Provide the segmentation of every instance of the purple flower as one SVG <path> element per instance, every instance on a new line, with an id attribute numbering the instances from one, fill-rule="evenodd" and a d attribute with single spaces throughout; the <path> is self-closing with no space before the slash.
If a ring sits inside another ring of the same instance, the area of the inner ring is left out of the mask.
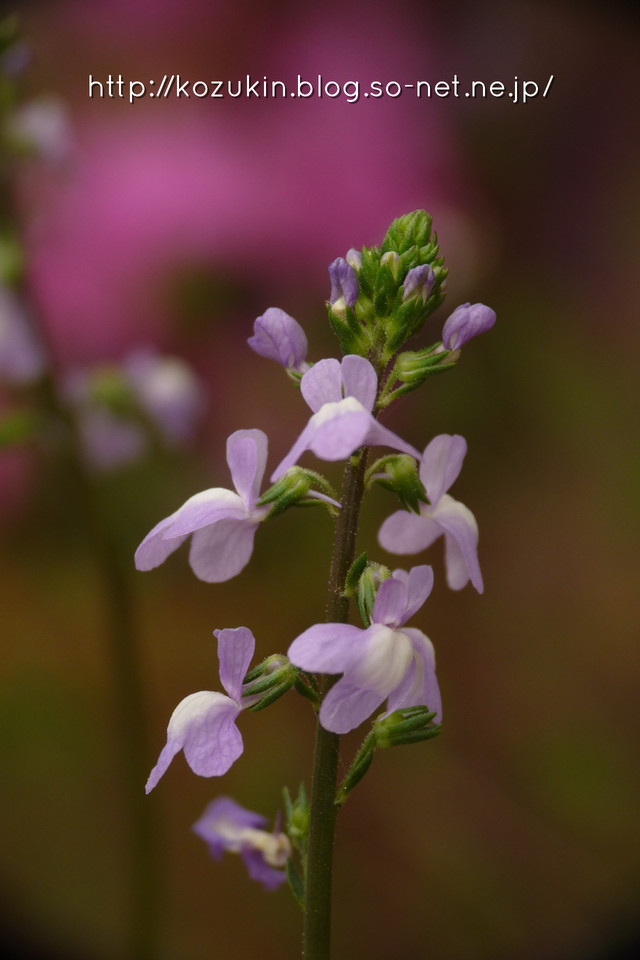
<path id="1" fill-rule="evenodd" d="M 459 349 L 470 339 L 490 329 L 496 321 L 495 311 L 483 304 L 473 304 L 467 303 L 457 307 L 445 322 L 442 333 L 443 346 L 448 350 Z"/>
<path id="2" fill-rule="evenodd" d="M 330 689 L 320 708 L 320 721 L 325 729 L 338 733 L 346 733 L 359 725 L 387 698 L 387 713 L 414 706 L 425 706 L 435 712 L 439 723 L 441 715 L 441 699 L 435 671 L 435 656 L 432 642 L 419 629 L 403 627 L 407 620 L 420 609 L 434 585 L 432 568 L 423 564 L 409 571 L 397 570 L 380 585 L 374 602 L 372 624 L 365 629 L 342 623 L 316 624 L 302 633 L 290 646 L 288 656 L 293 664 L 312 672 L 344 675 Z"/>
<path id="3" fill-rule="evenodd" d="M 302 328 L 295 319 L 279 308 L 272 307 L 254 321 L 254 336 L 248 339 L 249 346 L 260 355 L 280 363 L 288 369 L 303 372 L 309 368 L 306 359 L 308 346 L 306 336 Z"/>
<path id="4" fill-rule="evenodd" d="M 204 406 L 204 393 L 202 387 L 185 361 L 178 357 L 157 355 L 152 348 L 133 351 L 123 363 L 124 373 L 139 403 L 155 422 L 168 440 L 179 443 L 188 439 Z"/>
<path id="5" fill-rule="evenodd" d="M 329 301 L 334 313 L 344 313 L 347 307 L 354 307 L 359 294 L 359 286 L 357 274 L 353 267 L 345 258 L 338 257 L 328 267 L 331 284 L 331 291 Z"/>
<path id="6" fill-rule="evenodd" d="M 378 537 L 380 544 L 391 553 L 408 554 L 420 552 L 432 544 L 440 535 L 444 534 L 447 580 L 451 589 L 461 589 L 470 580 L 478 592 L 483 592 L 483 582 L 477 556 L 478 530 L 476 519 L 467 507 L 450 496 L 446 492 L 458 476 L 467 450 L 466 442 L 462 436 L 442 434 L 434 438 L 424 451 L 418 472 L 431 504 L 420 504 L 420 514 L 400 510 L 390 516 L 381 526 Z"/>
<path id="7" fill-rule="evenodd" d="M 412 296 L 420 296 L 424 304 L 428 299 L 435 280 L 435 275 L 431 265 L 425 264 L 412 268 L 408 272 L 403 283 L 403 302 Z"/>
<path id="8" fill-rule="evenodd" d="M 268 440 L 262 430 L 237 430 L 227 440 L 227 460 L 236 492 L 221 488 L 212 488 L 192 496 L 177 511 L 154 527 L 137 549 L 134 560 L 138 570 L 149 570 L 159 565 L 192 534 L 189 562 L 197 577 L 208 582 L 223 582 L 238 574 L 248 562 L 252 554 L 254 537 L 259 524 L 265 517 L 270 508 L 255 506 L 266 464 Z"/>
<path id="9" fill-rule="evenodd" d="M 8 123 L 8 135 L 19 147 L 26 148 L 45 160 L 55 165 L 65 164 L 72 158 L 74 150 L 74 139 L 70 120 L 63 103 L 54 98 L 49 97 L 28 102 L 11 116 Z"/>
<path id="10" fill-rule="evenodd" d="M 188 764 L 196 775 L 207 777 L 224 775 L 243 752 L 243 739 L 236 725 L 236 719 L 243 708 L 242 685 L 255 648 L 255 638 L 247 627 L 213 631 L 218 640 L 218 650 L 220 679 L 228 696 L 218 692 L 202 691 L 189 695 L 179 703 L 171 716 L 167 730 L 167 741 L 148 779 L 145 790 L 148 795 L 166 771 L 175 755 L 182 749 Z"/>
<path id="11" fill-rule="evenodd" d="M 266 890 L 274 890 L 286 881 L 286 875 L 282 868 L 291 854 L 291 844 L 286 834 L 280 832 L 277 822 L 273 832 L 265 831 L 267 820 L 259 814 L 244 808 L 228 797 L 219 797 L 208 805 L 201 817 L 192 828 L 207 844 L 212 857 L 219 861 L 225 852 L 240 853 L 251 878 L 261 883 Z"/>
<path id="12" fill-rule="evenodd" d="M 107 409 L 92 405 L 87 405 L 76 410 L 79 432 L 82 443 L 82 452 L 88 465 L 93 469 L 99 471 L 112 471 L 136 461 L 144 455 L 148 448 L 148 439 L 143 429 L 137 423 L 120 418 Z"/>
<path id="13" fill-rule="evenodd" d="M 4 285 L 0 285 L 0 380 L 17 383 L 26 383 L 38 378 L 44 371 L 44 357 L 31 331 L 25 309 L 16 295 Z"/>
<path id="14" fill-rule="evenodd" d="M 321 459 L 332 461 L 345 459 L 363 445 L 385 445 L 420 458 L 417 450 L 377 422 L 372 413 L 377 391 L 377 375 L 369 361 L 359 355 L 346 355 L 341 362 L 334 358 L 318 361 L 301 379 L 301 392 L 313 415 L 287 455 L 271 476 L 272 483 L 285 473 L 288 468 L 295 464 L 304 451 L 310 450 Z"/>

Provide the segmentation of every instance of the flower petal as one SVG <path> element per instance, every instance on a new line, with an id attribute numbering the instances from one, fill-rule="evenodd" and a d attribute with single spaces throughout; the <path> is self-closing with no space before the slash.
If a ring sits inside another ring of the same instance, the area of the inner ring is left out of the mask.
<path id="1" fill-rule="evenodd" d="M 421 552 L 429 546 L 442 534 L 442 530 L 431 518 L 401 510 L 394 513 L 383 522 L 378 534 L 378 541 L 382 547 L 392 553 L 403 554 L 409 554 Z"/>
<path id="2" fill-rule="evenodd" d="M 348 679 L 360 687 L 377 690 L 383 700 L 400 683 L 410 667 L 412 659 L 412 650 L 410 641 L 404 631 L 394 629 L 386 625 L 373 623 L 363 634 L 367 644 L 361 644 L 362 651 L 357 660 L 348 672 Z"/>
<path id="3" fill-rule="evenodd" d="M 315 414 L 325 403 L 341 401 L 342 397 L 342 378 L 340 362 L 334 358 L 328 358 L 319 361 L 304 374 L 300 382 L 300 388 L 303 398 Z"/>
<path id="4" fill-rule="evenodd" d="M 404 583 L 406 587 L 406 605 L 402 614 L 402 618 L 397 624 L 401 626 L 409 620 L 422 606 L 428 597 L 433 587 L 434 579 L 433 568 L 428 565 L 420 565 L 411 568 L 410 572 L 400 569 L 393 571 L 392 577 Z"/>
<path id="5" fill-rule="evenodd" d="M 243 807 L 230 797 L 220 796 L 207 805 L 202 815 L 191 829 L 206 842 L 214 859 L 219 860 L 225 850 L 239 851 L 240 847 L 238 836 L 239 832 L 245 828 L 264 829 L 267 823 L 266 818 Z"/>
<path id="6" fill-rule="evenodd" d="M 224 488 L 212 488 L 193 495 L 167 520 L 162 532 L 162 540 L 168 540 L 178 537 L 183 537 L 226 518 L 241 519 L 246 518 L 247 510 L 244 502 L 238 494 Z"/>
<path id="7" fill-rule="evenodd" d="M 206 709 L 190 723 L 187 730 L 183 749 L 188 764 L 196 775 L 207 777 L 224 775 L 243 752 L 243 739 L 235 723 L 240 710 L 235 702 L 221 694 L 209 694 L 210 698 L 217 697 L 217 703 L 210 699 Z"/>
<path id="8" fill-rule="evenodd" d="M 436 506 L 441 497 L 451 486 L 459 474 L 468 448 L 465 439 L 458 435 L 452 435 L 442 434 L 434 438 L 427 446 L 422 456 L 419 473 L 432 506 Z"/>
<path id="9" fill-rule="evenodd" d="M 478 527 L 473 513 L 463 504 L 445 494 L 439 502 L 437 508 L 433 513 L 433 520 L 445 531 L 447 580 L 451 589 L 460 589 L 471 579 L 472 584 L 479 593 L 483 593 L 483 582 L 477 555 L 478 535 Z"/>
<path id="10" fill-rule="evenodd" d="M 283 459 L 273 472 L 270 478 L 271 482 L 273 483 L 286 473 L 288 469 L 296 463 L 302 454 L 309 448 L 310 442 L 314 432 L 313 416 L 303 430 L 288 453 Z"/>
<path id="11" fill-rule="evenodd" d="M 399 626 L 401 622 L 407 602 L 407 588 L 400 578 L 391 577 L 383 582 L 377 591 L 373 608 L 373 622 L 393 626 Z"/>
<path id="12" fill-rule="evenodd" d="M 370 419 L 370 427 L 365 439 L 365 444 L 369 446 L 387 446 L 419 459 L 420 455 L 416 448 L 402 439 L 396 434 L 387 428 L 383 426 L 371 416 Z"/>
<path id="13" fill-rule="evenodd" d="M 344 391 L 344 396 L 354 396 L 364 406 L 367 411 L 372 412 L 375 401 L 377 390 L 377 377 L 374 367 L 366 358 L 358 355 L 346 355 L 343 359 L 341 365 L 341 372 Z"/>
<path id="14" fill-rule="evenodd" d="M 244 626 L 233 629 L 214 630 L 214 634 L 218 640 L 218 655 L 220 666 L 219 676 L 223 686 L 231 698 L 240 704 L 242 693 L 242 685 L 255 649 L 255 639 L 251 631 Z"/>
<path id="15" fill-rule="evenodd" d="M 235 576 L 246 566 L 252 555 L 255 533 L 259 524 L 246 518 L 241 519 L 223 519 L 212 525 L 194 532 L 190 549 L 189 560 L 191 567 L 198 578 L 206 582 L 215 583 L 223 582 Z"/>
<path id="16" fill-rule="evenodd" d="M 420 631 L 414 628 L 407 628 L 404 632 L 409 638 L 412 644 L 414 654 L 411 668 L 397 687 L 390 693 L 387 704 L 388 713 L 415 706 L 427 706 L 429 710 L 436 713 L 436 721 L 441 723 L 442 706 L 439 688 L 435 670 L 435 653 L 431 641 Z"/>
<path id="17" fill-rule="evenodd" d="M 237 430 L 227 439 L 226 454 L 234 485 L 237 491 L 249 510 L 253 508 L 259 496 L 260 488 L 266 465 L 268 446 L 267 436 L 259 429 Z"/>
<path id="18" fill-rule="evenodd" d="M 366 720 L 370 715 L 382 702 L 385 698 L 378 691 L 361 687 L 345 676 L 336 683 L 329 691 L 322 704 L 319 716 L 321 724 L 325 729 L 335 733 L 342 734 L 354 729 Z"/>
<path id="19" fill-rule="evenodd" d="M 310 434 L 308 446 L 317 456 L 324 460 L 333 461 L 345 459 L 364 444 L 371 427 L 372 416 L 355 397 L 349 397 L 337 403 L 327 403 L 310 419 L 309 426 L 313 425 L 313 430 Z"/>
<path id="20" fill-rule="evenodd" d="M 167 742 L 160 755 L 157 763 L 150 775 L 145 789 L 148 794 L 166 771 L 174 756 L 183 748 L 189 766 L 197 774 L 203 776 L 221 775 L 226 772 L 234 761 L 242 752 L 243 747 L 241 735 L 235 726 L 235 720 L 240 711 L 239 705 L 219 692 L 201 691 L 185 697 L 174 710 L 167 729 Z"/>
<path id="21" fill-rule="evenodd" d="M 337 623 L 326 623 L 311 626 L 296 638 L 290 646 L 287 654 L 290 661 L 296 666 L 312 672 L 338 674 L 350 669 L 357 661 L 366 642 L 364 635 L 366 631 L 352 625 Z"/>
<path id="22" fill-rule="evenodd" d="M 188 534 L 165 539 L 164 534 L 169 531 L 176 513 L 156 525 L 144 539 L 136 550 L 135 557 L 135 565 L 137 570 L 144 571 L 151 570 L 164 562 L 170 554 L 176 550 L 187 538 Z"/>

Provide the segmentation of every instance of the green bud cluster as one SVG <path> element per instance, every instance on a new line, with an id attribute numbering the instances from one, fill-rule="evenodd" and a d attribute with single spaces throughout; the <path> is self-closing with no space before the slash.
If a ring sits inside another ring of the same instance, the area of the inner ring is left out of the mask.
<path id="1" fill-rule="evenodd" d="M 438 256 L 439 250 L 437 235 L 431 231 L 432 219 L 424 210 L 418 210 L 394 220 L 387 232 L 380 247 L 363 247 L 361 264 L 358 274 L 360 292 L 353 311 L 359 327 L 357 341 L 350 344 L 352 351 L 367 356 L 375 364 L 384 367 L 404 343 L 419 331 L 427 318 L 440 304 L 444 298 L 444 282 L 447 274 L 443 258 Z M 434 272 L 433 284 L 426 300 L 419 294 L 404 297 L 403 282 L 411 269 L 428 264 Z"/>

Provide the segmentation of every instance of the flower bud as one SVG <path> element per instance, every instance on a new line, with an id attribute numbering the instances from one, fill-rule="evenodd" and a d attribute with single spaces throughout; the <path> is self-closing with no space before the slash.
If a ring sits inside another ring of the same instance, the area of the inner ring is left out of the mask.
<path id="1" fill-rule="evenodd" d="M 423 264 L 413 268 L 407 273 L 403 285 L 403 302 L 412 296 L 420 297 L 423 303 L 426 303 L 430 295 L 435 279 L 435 274 L 432 268 L 429 264 Z"/>
<path id="2" fill-rule="evenodd" d="M 331 291 L 329 301 L 334 313 L 343 316 L 346 312 L 346 308 L 351 308 L 355 305 L 359 292 L 358 278 L 355 269 L 346 259 L 339 257 L 330 264 L 328 268 L 331 282 Z"/>
<path id="3" fill-rule="evenodd" d="M 456 308 L 444 324 L 442 335 L 443 346 L 448 350 L 456 350 L 462 347 L 467 341 L 491 328 L 496 320 L 495 311 L 481 303 L 475 304 L 466 303 Z"/>
<path id="4" fill-rule="evenodd" d="M 254 336 L 248 339 L 248 344 L 257 354 L 280 363 L 288 370 L 293 370 L 303 373 L 308 367 L 306 360 L 308 346 L 306 336 L 302 328 L 295 319 L 279 308 L 272 307 L 254 321 Z"/>
<path id="5" fill-rule="evenodd" d="M 380 259 L 380 266 L 386 265 L 390 270 L 393 277 L 397 280 L 400 262 L 400 258 L 397 252 L 393 251 L 388 251 L 383 253 Z"/>
<path id="6" fill-rule="evenodd" d="M 380 586 L 383 582 L 391 577 L 391 572 L 389 568 L 382 564 L 372 563 L 367 565 L 360 578 L 358 585 L 358 606 L 363 622 L 368 627 L 372 621 L 373 609 L 377 592 Z"/>
<path id="7" fill-rule="evenodd" d="M 347 262 L 357 273 L 360 271 L 362 264 L 362 256 L 361 252 L 354 248 L 350 248 L 345 257 Z"/>

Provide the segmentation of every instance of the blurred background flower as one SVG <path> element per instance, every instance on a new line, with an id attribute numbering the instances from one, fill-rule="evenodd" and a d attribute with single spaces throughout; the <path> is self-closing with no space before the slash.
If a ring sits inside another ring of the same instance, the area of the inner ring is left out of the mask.
<path id="1" fill-rule="evenodd" d="M 311 361 L 337 353 L 322 306 L 330 291 L 327 265 L 350 248 L 379 241 L 392 218 L 419 206 L 431 210 L 449 271 L 447 300 L 420 341 L 436 341 L 451 309 L 466 301 L 488 303 L 497 313 L 496 329 L 467 345 L 459 368 L 405 401 L 384 423 L 420 449 L 437 433 L 462 433 L 470 449 L 455 491 L 478 518 L 485 593 L 447 591 L 440 550 L 414 562 L 434 562 L 437 584 L 416 625 L 434 641 L 447 722 L 441 738 L 405 751 L 385 751 L 342 812 L 336 841 L 335 960 L 347 957 L 542 960 L 617 957 L 639 923 L 638 610 L 637 296 L 638 132 L 630 124 L 637 92 L 638 21 L 626 4 L 379 2 L 267 8 L 249 1 L 61 0 L 18 5 L 31 57 L 22 79 L 28 98 L 50 93 L 67 106 L 69 125 L 28 126 L 33 141 L 54 144 L 52 163 L 27 164 L 20 178 L 20 212 L 28 253 L 29 290 L 61 376 L 81 366 L 118 362 L 143 342 L 193 364 L 211 399 L 196 449 L 179 455 L 165 451 L 99 478 L 96 492 L 124 560 L 130 556 L 152 742 L 140 790 L 164 740 L 166 721 L 176 701 L 216 680 L 214 629 L 246 625 L 255 632 L 259 657 L 280 649 L 323 614 L 331 530 L 324 512 L 291 512 L 266 527 L 247 570 L 222 587 L 199 582 L 179 554 L 151 574 L 134 576 L 133 551 L 149 528 L 195 491 L 227 482 L 223 440 L 236 429 L 259 427 L 269 435 L 271 471 L 306 421 L 307 409 L 284 373 L 247 347 L 256 316 L 277 305 L 304 325 Z M 127 840 L 99 575 L 74 503 L 45 450 L 31 450 L 18 461 L 0 460 L 3 786 L 0 882 L 7 942 L 39 956 L 122 958 L 127 910 Z M 240 862 L 211 863 L 189 827 L 220 792 L 270 817 L 281 804 L 279 785 L 308 777 L 312 721 L 305 704 L 288 697 L 244 725 L 245 754 L 222 782 L 198 779 L 178 760 L 146 803 L 162 819 L 162 953 L 184 959 L 297 956 L 300 913 L 283 891 L 268 896 L 247 881 Z M 180 73 L 192 79 L 230 78 L 399 80 L 555 78 L 549 95 L 525 104 L 473 99 L 150 100 L 88 99 L 88 75 L 104 80 L 109 74 L 142 79 Z M 361 542 L 371 547 L 381 520 L 396 507 L 380 491 L 366 504 Z M 344 738 L 345 762 L 358 745 Z"/>

